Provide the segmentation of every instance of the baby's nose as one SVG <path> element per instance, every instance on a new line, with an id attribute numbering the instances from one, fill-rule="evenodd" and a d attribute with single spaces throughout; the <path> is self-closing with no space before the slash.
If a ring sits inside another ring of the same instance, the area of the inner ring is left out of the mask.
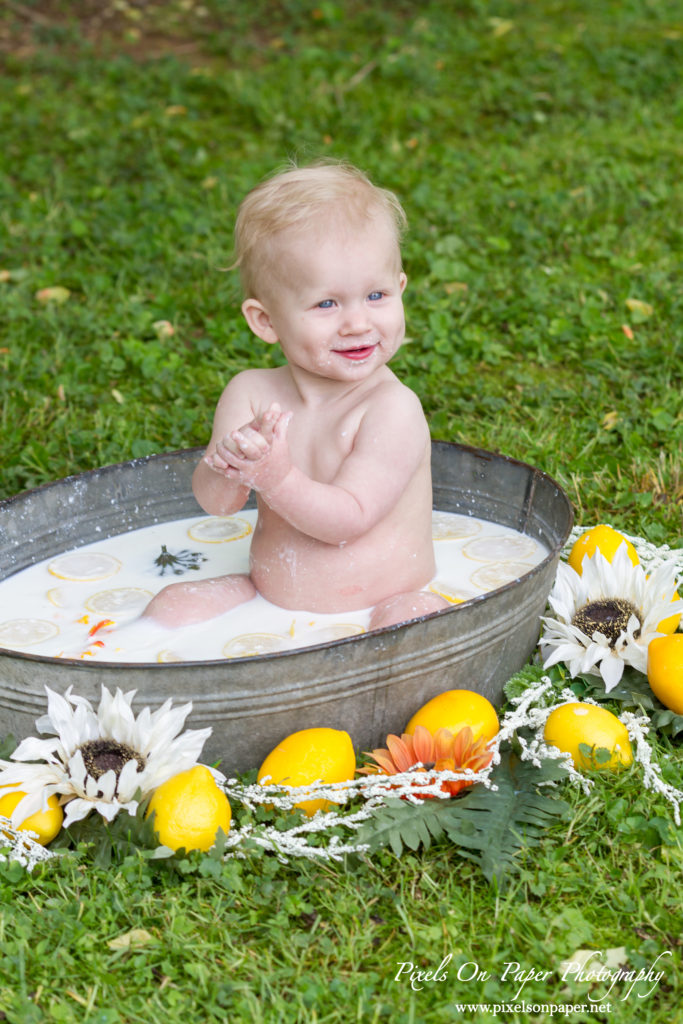
<path id="1" fill-rule="evenodd" d="M 345 315 L 341 332 L 343 334 L 361 334 L 367 332 L 370 328 L 370 324 L 367 310 L 361 303 L 347 308 L 345 311 Z"/>

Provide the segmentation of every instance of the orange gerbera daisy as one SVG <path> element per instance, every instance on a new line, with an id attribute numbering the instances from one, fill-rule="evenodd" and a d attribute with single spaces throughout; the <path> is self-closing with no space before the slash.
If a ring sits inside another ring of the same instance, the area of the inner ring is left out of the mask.
<path id="1" fill-rule="evenodd" d="M 425 727 L 418 724 L 413 735 L 404 734 L 400 737 L 392 734 L 387 736 L 387 748 L 378 748 L 369 753 L 376 764 L 366 764 L 358 772 L 370 775 L 392 775 L 410 771 L 424 772 L 459 771 L 467 768 L 477 773 L 491 764 L 493 752 L 489 750 L 485 739 L 481 736 L 474 742 L 472 730 L 469 726 L 464 727 L 455 734 L 444 728 L 440 728 L 433 734 Z M 473 784 L 474 780 L 445 780 L 441 786 L 442 791 L 453 796 Z M 438 780 L 432 775 L 424 784 L 429 784 Z"/>

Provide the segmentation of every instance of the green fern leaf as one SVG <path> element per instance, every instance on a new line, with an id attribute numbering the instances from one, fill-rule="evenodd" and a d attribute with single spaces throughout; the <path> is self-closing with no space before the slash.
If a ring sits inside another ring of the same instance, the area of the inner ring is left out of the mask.
<path id="1" fill-rule="evenodd" d="M 458 846 L 461 856 L 478 863 L 487 879 L 503 889 L 508 877 L 517 868 L 519 850 L 539 841 L 546 827 L 568 812 L 568 804 L 559 798 L 539 792 L 540 787 L 566 778 L 566 772 L 556 762 L 547 761 L 539 768 L 508 754 L 494 772 L 493 779 L 498 788 L 494 791 L 478 784 L 457 798 L 426 800 L 417 805 L 398 799 L 389 799 L 358 832 L 358 839 L 369 846 L 371 852 L 388 845 L 399 858 L 405 849 L 429 848 L 432 841 L 446 836 Z"/>
<path id="2" fill-rule="evenodd" d="M 564 770 L 555 764 L 546 762 L 540 770 L 529 762 L 520 762 L 511 754 L 501 762 L 494 775 L 497 791 L 475 786 L 462 801 L 455 802 L 443 813 L 442 822 L 445 832 L 453 842 L 467 850 L 479 864 L 486 878 L 501 889 L 507 884 L 508 876 L 517 868 L 517 856 L 522 849 L 538 842 L 546 828 L 569 811 L 565 800 L 540 793 L 537 788 L 543 783 L 566 777 Z"/>
<path id="3" fill-rule="evenodd" d="M 399 858 L 405 847 L 415 850 L 421 845 L 428 849 L 433 839 L 438 839 L 443 836 L 444 830 L 440 820 L 440 807 L 448 801 L 434 800 L 424 801 L 417 805 L 398 799 L 388 799 L 382 808 L 376 811 L 371 819 L 362 826 L 358 833 L 359 842 L 367 844 L 371 852 L 388 845 Z"/>

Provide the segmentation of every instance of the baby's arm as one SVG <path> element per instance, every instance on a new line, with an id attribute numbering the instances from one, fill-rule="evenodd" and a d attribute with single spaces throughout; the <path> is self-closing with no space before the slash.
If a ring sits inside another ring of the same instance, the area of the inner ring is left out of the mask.
<path id="1" fill-rule="evenodd" d="M 256 455 L 256 442 L 250 458 L 230 455 L 230 464 L 239 475 L 260 493 L 269 506 L 298 530 L 325 543 L 338 544 L 352 540 L 364 534 L 389 514 L 422 462 L 429 445 L 429 433 L 418 398 L 407 388 L 393 387 L 387 389 L 364 414 L 351 451 L 334 480 L 330 484 L 317 482 L 290 463 L 287 439 L 289 415 L 281 414 L 273 429 L 273 438 L 268 450 L 261 456 Z"/>
<path id="2" fill-rule="evenodd" d="M 229 479 L 237 479 L 240 475 L 240 471 L 232 466 L 233 459 L 244 460 L 248 462 L 258 461 L 269 455 L 274 435 L 275 427 L 282 418 L 281 410 L 278 403 L 272 403 L 265 413 L 255 417 L 248 423 L 238 429 L 232 431 L 217 442 L 214 453 L 205 455 L 206 463 Z M 248 470 L 241 474 L 244 483 L 248 483 Z M 291 418 L 291 414 L 286 414 L 287 422 Z"/>
<path id="3" fill-rule="evenodd" d="M 195 497 L 204 510 L 215 515 L 230 515 L 243 507 L 249 495 L 250 487 L 237 474 L 225 472 L 225 465 L 217 456 L 218 446 L 228 439 L 237 425 L 254 422 L 253 413 L 250 397 L 250 390 L 246 384 L 247 373 L 239 374 L 230 381 L 219 400 L 215 413 L 212 436 L 205 453 L 195 469 L 192 483 Z"/>

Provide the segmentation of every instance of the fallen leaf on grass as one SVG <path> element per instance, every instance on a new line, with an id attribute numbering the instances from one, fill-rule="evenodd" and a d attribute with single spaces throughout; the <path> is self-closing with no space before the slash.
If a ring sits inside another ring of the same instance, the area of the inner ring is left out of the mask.
<path id="1" fill-rule="evenodd" d="M 618 421 L 618 413 L 615 411 L 609 411 L 604 417 L 602 421 L 602 425 L 605 430 L 612 430 Z"/>
<path id="2" fill-rule="evenodd" d="M 581 973 L 585 970 L 587 975 L 592 971 L 596 972 L 603 968 L 614 969 L 626 963 L 628 959 L 625 947 L 616 947 L 604 950 L 578 949 L 566 960 L 560 961 L 558 969 L 562 974 L 564 980 L 568 980 L 574 975 L 578 975 L 577 980 L 588 980 L 581 978 Z"/>
<path id="3" fill-rule="evenodd" d="M 44 304 L 52 302 L 62 304 L 67 301 L 71 294 L 70 290 L 62 286 L 52 286 L 40 290 L 35 293 L 35 298 L 40 302 Z"/>
<path id="4" fill-rule="evenodd" d="M 175 329 L 170 321 L 164 319 L 153 322 L 152 326 L 158 338 L 160 339 L 172 337 L 175 333 Z"/>
<path id="5" fill-rule="evenodd" d="M 144 945 L 156 941 L 154 936 L 145 929 L 133 929 L 107 941 L 107 946 L 113 950 L 125 949 Z"/>
<path id="6" fill-rule="evenodd" d="M 65 994 L 78 1003 L 83 1006 L 87 1008 L 89 1002 L 72 989 L 66 989 Z"/>
<path id="7" fill-rule="evenodd" d="M 643 301 L 633 298 L 626 298 L 625 303 L 626 307 L 635 315 L 644 319 L 649 317 L 653 314 L 654 310 L 653 306 Z"/>
<path id="8" fill-rule="evenodd" d="M 488 22 L 491 27 L 494 38 L 498 38 L 513 30 L 515 26 L 513 21 L 496 17 L 488 18 Z"/>

